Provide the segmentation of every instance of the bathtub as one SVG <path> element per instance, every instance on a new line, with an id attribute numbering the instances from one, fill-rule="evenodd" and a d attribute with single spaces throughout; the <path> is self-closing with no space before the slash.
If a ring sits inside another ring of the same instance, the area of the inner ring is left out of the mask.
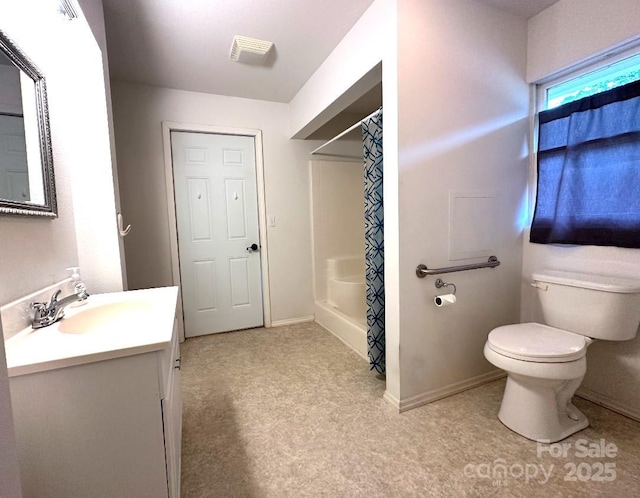
<path id="1" fill-rule="evenodd" d="M 326 300 L 316 301 L 316 321 L 326 328 L 363 357 L 367 358 L 366 321 L 366 288 L 364 272 L 364 257 L 341 257 L 327 259 L 325 268 L 326 286 Z"/>
<path id="2" fill-rule="evenodd" d="M 328 304 L 360 323 L 366 324 L 366 290 L 364 274 L 362 275 L 353 275 L 329 279 L 327 283 L 327 300 Z"/>

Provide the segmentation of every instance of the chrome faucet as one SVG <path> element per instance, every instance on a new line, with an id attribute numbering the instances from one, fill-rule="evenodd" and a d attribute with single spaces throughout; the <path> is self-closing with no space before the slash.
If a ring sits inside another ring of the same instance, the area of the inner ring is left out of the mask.
<path id="1" fill-rule="evenodd" d="M 80 284 L 76 286 L 74 294 L 67 296 L 60 300 L 58 298 L 62 291 L 58 289 L 52 296 L 49 304 L 38 302 L 31 303 L 31 307 L 34 311 L 34 317 L 32 323 L 32 328 L 36 329 L 48 326 L 54 323 L 64 317 L 64 309 L 72 303 L 86 300 L 89 296 L 84 285 Z"/>

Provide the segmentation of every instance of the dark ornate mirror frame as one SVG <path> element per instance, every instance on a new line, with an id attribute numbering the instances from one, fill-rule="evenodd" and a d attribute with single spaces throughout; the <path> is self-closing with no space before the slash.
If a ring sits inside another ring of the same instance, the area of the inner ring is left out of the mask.
<path id="1" fill-rule="evenodd" d="M 41 165 L 43 178 L 44 204 L 35 204 L 4 199 L 0 199 L 0 214 L 41 216 L 46 217 L 57 217 L 57 207 L 54 174 L 46 86 L 44 76 L 28 57 L 4 32 L 0 30 L 0 48 L 7 58 L 11 60 L 16 67 L 27 75 L 34 81 L 35 91 L 35 96 Z"/>

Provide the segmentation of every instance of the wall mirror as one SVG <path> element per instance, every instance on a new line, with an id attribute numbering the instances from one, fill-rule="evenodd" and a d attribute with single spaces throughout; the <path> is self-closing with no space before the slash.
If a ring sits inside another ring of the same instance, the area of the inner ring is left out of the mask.
<path id="1" fill-rule="evenodd" d="M 45 81 L 44 77 L 23 51 L 4 33 L 0 30 L 0 214 L 57 217 L 57 211 L 51 143 Z"/>

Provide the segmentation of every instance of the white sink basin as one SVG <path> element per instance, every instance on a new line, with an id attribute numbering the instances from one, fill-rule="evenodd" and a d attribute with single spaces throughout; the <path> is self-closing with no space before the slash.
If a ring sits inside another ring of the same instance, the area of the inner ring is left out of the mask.
<path id="1" fill-rule="evenodd" d="M 116 358 L 164 349 L 170 345 L 173 331 L 178 290 L 177 286 L 91 295 L 83 306 L 65 308 L 65 317 L 52 325 L 34 330 L 29 326 L 5 342 L 7 364 L 10 377 Z"/>
<path id="2" fill-rule="evenodd" d="M 68 334 L 81 334 L 90 332 L 115 331 L 123 327 L 142 326 L 145 322 L 149 323 L 153 312 L 153 308 L 150 303 L 142 301 L 123 301 L 99 305 L 82 310 L 82 308 L 66 310 L 69 316 L 64 317 L 57 325 L 57 331 Z M 75 312 L 72 314 L 68 311 Z"/>

